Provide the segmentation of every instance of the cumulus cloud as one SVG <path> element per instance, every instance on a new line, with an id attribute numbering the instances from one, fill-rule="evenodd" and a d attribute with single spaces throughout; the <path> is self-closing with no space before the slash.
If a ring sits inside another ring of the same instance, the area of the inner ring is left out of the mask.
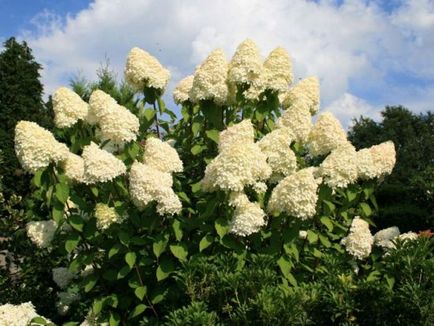
<path id="1" fill-rule="evenodd" d="M 407 78 L 416 79 L 420 85 L 413 85 L 413 90 L 420 94 L 434 83 L 434 32 L 434 0 L 410 0 L 399 2 L 390 10 L 386 10 L 380 1 L 349 0 L 339 4 L 335 1 L 272 0 L 268 1 L 254 0 L 179 1 L 171 0 L 97 0 L 74 16 L 58 17 L 46 13 L 34 20 L 36 31 L 25 35 L 37 58 L 44 65 L 43 80 L 48 94 L 64 83 L 79 70 L 88 78 L 95 78 L 95 72 L 105 56 L 109 57 L 114 70 L 121 76 L 127 53 L 134 45 L 143 48 L 155 56 L 172 71 L 173 77 L 169 91 L 177 81 L 194 71 L 194 67 L 204 59 L 210 51 L 218 47 L 224 49 L 229 59 L 238 44 L 247 37 L 253 38 L 261 48 L 265 57 L 274 47 L 284 46 L 293 58 L 296 79 L 312 75 L 318 75 L 321 81 L 322 103 L 324 108 L 333 103 L 337 107 L 344 105 L 354 105 L 346 111 L 359 115 L 354 109 L 364 110 L 372 115 L 383 106 L 400 97 L 401 104 L 412 104 L 411 94 L 402 99 L 403 89 L 409 86 L 401 80 Z M 375 109 L 369 109 L 356 97 L 363 97 L 365 101 L 375 103 Z M 433 97 L 426 95 L 427 100 L 419 99 L 419 107 Z M 340 117 L 348 122 L 351 115 L 340 113 Z"/>

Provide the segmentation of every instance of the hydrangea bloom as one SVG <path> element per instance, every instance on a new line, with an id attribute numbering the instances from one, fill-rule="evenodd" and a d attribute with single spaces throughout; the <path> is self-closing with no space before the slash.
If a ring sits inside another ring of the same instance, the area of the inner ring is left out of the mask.
<path id="1" fill-rule="evenodd" d="M 126 167 L 123 162 L 108 152 L 99 148 L 95 143 L 91 142 L 91 144 L 84 147 L 82 157 L 84 160 L 84 182 L 87 184 L 93 184 L 99 182 L 105 182 L 110 181 L 116 177 L 125 173 L 126 171 Z"/>
<path id="2" fill-rule="evenodd" d="M 315 156 L 320 155 L 325 155 L 337 148 L 347 143 L 347 138 L 345 130 L 342 127 L 338 119 L 335 118 L 331 112 L 326 112 L 321 114 L 310 132 L 308 139 L 310 153 Z"/>
<path id="3" fill-rule="evenodd" d="M 164 142 L 157 138 L 151 137 L 146 140 L 143 158 L 143 162 L 147 165 L 160 171 L 169 173 L 176 172 L 181 172 L 183 169 L 183 164 L 176 150 L 166 142 Z"/>
<path id="4" fill-rule="evenodd" d="M 355 160 L 357 165 L 358 171 L 358 177 L 363 180 L 368 180 L 377 177 L 377 172 L 370 149 L 369 148 L 365 148 L 356 152 L 356 155 Z"/>
<path id="5" fill-rule="evenodd" d="M 219 142 L 218 146 L 219 148 L 219 152 L 221 152 L 225 149 L 228 148 L 235 143 L 241 143 L 239 144 L 248 143 L 254 143 L 254 129 L 252 124 L 249 119 L 245 119 L 239 123 L 235 124 L 220 132 L 219 137 Z"/>
<path id="6" fill-rule="evenodd" d="M 265 88 L 271 90 L 278 92 L 282 92 L 286 91 L 293 78 L 292 73 L 292 67 L 290 58 L 286 50 L 280 47 L 278 47 L 271 52 L 266 59 L 263 64 L 264 70 L 265 84 Z"/>
<path id="7" fill-rule="evenodd" d="M 258 79 L 262 73 L 263 69 L 262 60 L 260 56 L 259 50 L 256 44 L 251 39 L 247 39 L 238 46 L 234 55 L 232 59 L 229 64 L 228 77 L 228 82 L 239 85 L 246 84 L 251 84 L 253 81 Z"/>
<path id="8" fill-rule="evenodd" d="M 88 111 L 89 105 L 80 98 L 80 96 L 71 90 L 65 87 L 61 87 L 57 89 L 53 96 L 53 110 L 55 115 L 54 120 L 56 127 L 62 128 L 69 127 L 73 125 L 79 120 L 85 120 L 88 115 Z"/>
<path id="9" fill-rule="evenodd" d="M 299 233 L 299 239 L 303 240 L 307 239 L 307 231 L 303 230 L 300 230 Z"/>
<path id="10" fill-rule="evenodd" d="M 258 145 L 254 143 L 239 143 L 237 142 L 226 148 L 215 158 L 206 167 L 204 179 L 202 181 L 202 189 L 205 191 L 214 191 L 218 189 L 225 191 L 242 191 L 246 185 L 253 185 L 258 181 L 263 181 L 268 179 L 271 174 L 271 169 L 266 161 L 267 157 L 260 149 Z"/>
<path id="11" fill-rule="evenodd" d="M 77 155 L 72 153 L 68 153 L 68 155 L 65 160 L 63 160 L 61 164 L 65 174 L 68 178 L 77 182 L 83 182 L 84 178 L 84 161 L 81 157 Z"/>
<path id="12" fill-rule="evenodd" d="M 374 243 L 374 238 L 371 233 L 369 229 L 369 224 L 363 220 L 359 217 L 355 217 L 352 222 L 350 229 L 349 235 L 342 239 L 341 243 L 346 247 L 346 251 L 357 259 L 362 260 L 368 257 L 371 252 L 373 243 Z"/>
<path id="13" fill-rule="evenodd" d="M 319 81 L 317 77 L 312 76 L 304 79 L 288 91 L 283 95 L 282 106 L 286 108 L 290 107 L 295 100 L 300 99 L 304 100 L 309 107 L 311 115 L 315 115 L 319 110 L 320 94 L 320 88 Z"/>
<path id="14" fill-rule="evenodd" d="M 96 117 L 100 128 L 101 138 L 111 140 L 113 143 L 118 144 L 135 140 L 139 131 L 139 126 L 140 126 L 138 118 L 126 108 L 117 104 L 117 102 L 107 94 L 100 90 L 96 90 L 91 94 L 90 101 L 91 111 Z"/>
<path id="15" fill-rule="evenodd" d="M 316 212 L 316 205 L 318 198 L 318 186 L 321 182 L 321 178 L 314 178 L 315 168 L 305 168 L 294 173 L 286 177 L 278 183 L 278 185 L 274 188 L 268 204 L 268 211 L 277 213 L 284 212 L 292 216 L 305 220 L 314 216 Z"/>
<path id="16" fill-rule="evenodd" d="M 267 154 L 267 161 L 270 166 L 272 170 L 274 175 L 287 176 L 295 171 L 297 167 L 297 162 L 295 154 L 290 148 L 291 140 L 291 132 L 286 128 L 279 128 L 281 129 L 276 129 L 264 136 L 258 143 L 263 153 Z"/>
<path id="17" fill-rule="evenodd" d="M 56 163 L 66 158 L 69 152 L 67 146 L 57 141 L 51 133 L 34 122 L 25 121 L 21 121 L 16 125 L 15 132 L 15 148 L 16 154 L 23 168 L 28 172 L 35 173 L 38 169 L 46 167 L 52 162 Z"/>
<path id="18" fill-rule="evenodd" d="M 391 173 L 394 167 L 396 160 L 396 154 L 394 145 L 392 141 L 388 141 L 377 145 L 372 146 L 369 150 L 370 150 L 375 168 L 376 174 L 379 177 L 387 175 Z"/>
<path id="19" fill-rule="evenodd" d="M 230 232 L 240 236 L 247 236 L 260 230 L 260 228 L 266 224 L 265 218 L 266 214 L 264 212 L 260 207 L 258 203 L 254 203 L 250 202 L 247 196 L 243 193 L 232 193 L 231 196 L 230 204 L 235 207 L 234 215 L 232 220 L 230 224 Z"/>
<path id="20" fill-rule="evenodd" d="M 17 305 L 8 304 L 0 305 L 0 325 L 5 326 L 28 326 L 31 320 L 36 317 L 41 317 L 36 313 L 35 308 L 31 302 L 28 302 Z M 44 319 L 48 322 L 51 322 L 47 319 Z"/>
<path id="21" fill-rule="evenodd" d="M 57 229 L 57 225 L 55 221 L 51 220 L 45 221 L 32 221 L 27 223 L 26 227 L 27 235 L 33 243 L 37 245 L 40 248 L 47 248 L 50 244 L 52 240 Z"/>
<path id="22" fill-rule="evenodd" d="M 52 276 L 53 280 L 61 289 L 65 289 L 70 283 L 74 278 L 75 275 L 68 270 L 68 268 L 63 267 L 59 267 L 57 268 L 53 268 L 52 271 Z"/>
<path id="23" fill-rule="evenodd" d="M 191 75 L 186 77 L 179 82 L 175 88 L 173 92 L 173 98 L 175 103 L 177 104 L 181 104 L 185 102 L 190 100 L 190 98 L 189 94 L 191 89 L 193 85 L 194 76 L 192 75 Z"/>
<path id="24" fill-rule="evenodd" d="M 130 182 L 129 186 L 130 194 L 134 204 L 141 209 L 145 208 L 150 202 L 155 201 L 157 202 L 157 212 L 161 215 L 171 215 L 179 213 L 182 208 L 181 202 L 172 189 L 173 181 L 171 176 L 168 172 L 163 172 L 148 165 L 140 163 L 136 161 L 132 165 L 129 178 Z"/>
<path id="25" fill-rule="evenodd" d="M 395 244 L 391 241 L 400 235 L 400 232 L 398 227 L 394 226 L 378 231 L 374 236 L 374 244 L 381 247 L 388 249 L 396 247 L 395 246 Z"/>
<path id="26" fill-rule="evenodd" d="M 125 71 L 125 79 L 136 91 L 142 91 L 146 86 L 164 91 L 170 78 L 170 72 L 161 65 L 158 60 L 147 52 L 139 48 L 135 47 L 129 52 L 127 59 Z"/>
<path id="27" fill-rule="evenodd" d="M 114 223 L 118 223 L 122 221 L 122 217 L 118 215 L 114 208 L 102 203 L 98 203 L 95 208 L 95 216 L 97 223 L 97 228 L 101 230 L 104 230 L 108 228 Z"/>
<path id="28" fill-rule="evenodd" d="M 414 232 L 410 231 L 411 232 L 404 233 L 399 235 L 398 238 L 399 240 L 404 241 L 410 241 L 417 240 L 418 238 L 418 234 Z"/>
<path id="29" fill-rule="evenodd" d="M 199 66 L 194 75 L 193 83 L 189 95 L 190 99 L 194 102 L 198 102 L 202 100 L 210 100 L 220 105 L 226 104 L 228 93 L 228 87 L 226 83 L 226 80 L 228 68 L 227 60 L 223 51 L 218 49 L 212 52 L 203 63 Z"/>
<path id="30" fill-rule="evenodd" d="M 309 134 L 312 127 L 311 114 L 310 116 L 309 108 L 305 102 L 306 101 L 298 100 L 293 102 L 292 106 L 284 112 L 282 116 L 278 120 L 276 125 L 280 128 L 288 128 L 296 141 L 303 143 L 306 143 Z"/>
<path id="31" fill-rule="evenodd" d="M 341 188 L 345 188 L 349 185 L 357 181 L 358 173 L 358 167 L 356 159 L 356 152 L 354 148 L 351 144 L 347 143 L 347 145 L 338 148 L 332 151 L 320 165 L 320 172 L 323 177 L 325 183 L 332 189 Z"/>

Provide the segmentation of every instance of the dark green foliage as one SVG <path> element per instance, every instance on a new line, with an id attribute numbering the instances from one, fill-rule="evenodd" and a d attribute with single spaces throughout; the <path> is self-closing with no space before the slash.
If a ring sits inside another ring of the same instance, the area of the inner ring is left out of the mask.
<path id="1" fill-rule="evenodd" d="M 434 116 L 430 111 L 424 114 L 416 115 L 402 106 L 386 107 L 382 114 L 383 120 L 377 123 L 370 119 L 362 117 L 356 121 L 349 133 L 349 139 L 358 149 L 371 146 L 387 140 L 393 141 L 397 152 L 397 162 L 391 175 L 387 177 L 377 192 L 377 198 L 382 204 L 376 224 L 381 228 L 393 225 L 397 225 L 402 231 L 426 229 L 434 225 L 434 203 L 433 199 L 434 187 L 433 181 L 434 169 Z"/>

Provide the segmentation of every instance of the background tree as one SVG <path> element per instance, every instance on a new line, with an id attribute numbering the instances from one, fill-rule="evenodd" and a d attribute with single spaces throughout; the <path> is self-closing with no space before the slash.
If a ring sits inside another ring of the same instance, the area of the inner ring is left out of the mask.
<path id="1" fill-rule="evenodd" d="M 14 37 L 12 37 L 4 42 L 4 50 L 0 54 L 0 150 L 3 150 L 4 161 L 0 168 L 0 175 L 3 175 L 4 189 L 5 193 L 10 193 L 15 192 L 23 196 L 27 191 L 29 178 L 16 178 L 22 173 L 14 152 L 13 141 L 15 124 L 21 120 L 27 120 L 34 121 L 43 126 L 50 129 L 52 125 L 50 114 L 44 104 L 42 96 L 43 92 L 43 86 L 39 80 L 40 76 L 41 65 L 35 61 L 31 51 L 26 42 L 18 43 Z"/>
<path id="2" fill-rule="evenodd" d="M 402 106 L 387 106 L 382 113 L 383 118 L 382 122 L 376 122 L 369 118 L 363 117 L 356 119 L 354 125 L 349 132 L 349 140 L 358 148 L 368 147 L 376 143 L 391 140 L 395 143 L 397 154 L 397 163 L 391 175 L 386 178 L 378 190 L 378 199 L 382 202 L 377 225 L 381 227 L 396 225 L 403 231 L 430 228 L 434 223 L 434 210 L 433 197 L 434 187 L 433 183 L 434 177 L 434 115 L 430 112 L 417 115 Z"/>

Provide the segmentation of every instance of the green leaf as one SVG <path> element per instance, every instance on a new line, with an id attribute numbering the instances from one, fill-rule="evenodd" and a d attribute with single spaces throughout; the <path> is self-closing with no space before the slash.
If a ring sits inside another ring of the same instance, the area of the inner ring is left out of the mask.
<path id="1" fill-rule="evenodd" d="M 215 129 L 211 129 L 213 130 L 207 130 L 206 132 L 206 136 L 217 144 L 219 143 L 219 131 Z"/>
<path id="2" fill-rule="evenodd" d="M 65 243 L 65 248 L 68 253 L 71 253 L 77 246 L 80 240 L 80 238 L 78 234 L 73 233 L 69 235 Z"/>
<path id="3" fill-rule="evenodd" d="M 137 288 L 136 288 L 134 292 L 137 298 L 141 300 L 143 300 L 143 299 L 145 296 L 147 292 L 147 287 L 145 286 L 141 286 Z"/>
<path id="4" fill-rule="evenodd" d="M 92 310 L 95 315 L 98 315 L 101 311 L 103 307 L 103 300 L 99 299 L 95 299 L 92 307 Z"/>
<path id="5" fill-rule="evenodd" d="M 181 222 L 179 220 L 175 219 L 172 225 L 173 231 L 174 229 L 175 236 L 177 241 L 181 241 L 181 240 L 183 236 L 183 232 L 181 226 Z"/>
<path id="6" fill-rule="evenodd" d="M 143 304 L 139 304 L 130 312 L 129 317 L 131 319 L 136 317 L 143 313 L 146 310 L 147 306 Z"/>
<path id="7" fill-rule="evenodd" d="M 99 191 L 97 187 L 96 186 L 92 186 L 90 187 L 92 194 L 96 197 L 98 197 Z"/>
<path id="8" fill-rule="evenodd" d="M 178 192 L 177 194 L 179 198 L 180 198 L 184 201 L 190 204 L 191 203 L 190 199 L 185 192 Z"/>
<path id="9" fill-rule="evenodd" d="M 278 259 L 277 263 L 280 268 L 283 275 L 285 276 L 290 273 L 290 272 L 292 268 L 292 264 L 286 257 L 282 256 Z"/>
<path id="10" fill-rule="evenodd" d="M 320 241 L 324 246 L 328 248 L 331 247 L 331 244 L 329 240 L 326 236 L 320 234 L 319 237 Z"/>
<path id="11" fill-rule="evenodd" d="M 55 188 L 55 195 L 58 200 L 62 203 L 64 204 L 67 200 L 69 197 L 69 186 L 65 183 L 58 183 Z"/>
<path id="12" fill-rule="evenodd" d="M 126 246 L 128 246 L 130 239 L 130 237 L 128 233 L 122 231 L 122 232 L 119 233 L 118 237 L 121 243 L 125 245 Z"/>
<path id="13" fill-rule="evenodd" d="M 229 227 L 227 223 L 228 222 L 221 218 L 218 218 L 215 222 L 215 227 L 216 231 L 220 238 L 223 238 L 224 235 L 228 233 L 229 229 Z"/>
<path id="14" fill-rule="evenodd" d="M 135 252 L 128 252 L 127 254 L 126 252 L 125 259 L 126 263 L 129 265 L 130 269 L 132 269 L 136 261 L 136 259 L 137 257 Z"/>
<path id="15" fill-rule="evenodd" d="M 333 224 L 332 220 L 328 217 L 326 216 L 322 216 L 320 219 L 321 223 L 326 226 L 329 232 L 332 232 L 333 230 Z"/>
<path id="16" fill-rule="evenodd" d="M 191 185 L 191 189 L 193 193 L 198 193 L 196 192 L 200 191 L 201 187 L 201 182 L 197 182 L 197 183 Z"/>
<path id="17" fill-rule="evenodd" d="M 192 125 L 192 130 L 193 136 L 196 136 L 197 134 L 201 129 L 203 125 L 203 118 L 200 116 L 196 116 L 198 117 L 195 117 L 193 122 Z"/>
<path id="18" fill-rule="evenodd" d="M 117 275 L 117 279 L 122 279 L 128 275 L 128 274 L 131 270 L 130 266 L 126 266 L 122 267 L 119 271 Z"/>
<path id="19" fill-rule="evenodd" d="M 109 259 L 116 255 L 121 250 L 122 246 L 122 245 L 118 243 L 116 244 L 110 249 L 108 253 L 108 257 Z"/>
<path id="20" fill-rule="evenodd" d="M 54 204 L 52 208 L 52 216 L 55 221 L 59 224 L 63 219 L 64 215 L 64 209 L 63 205 L 60 205 L 57 201 L 57 204 Z"/>
<path id="21" fill-rule="evenodd" d="M 159 236 L 153 244 L 153 251 L 156 257 L 158 258 L 166 249 L 167 243 L 168 243 L 168 239 L 165 237 L 161 236 Z"/>
<path id="22" fill-rule="evenodd" d="M 381 275 L 380 271 L 375 270 L 371 272 L 368 276 L 366 280 L 369 282 L 372 282 L 378 280 Z"/>
<path id="23" fill-rule="evenodd" d="M 309 230 L 307 232 L 307 238 L 310 244 L 316 243 L 318 241 L 318 237 L 317 233 L 313 232 L 315 231 Z"/>
<path id="24" fill-rule="evenodd" d="M 68 219 L 69 224 L 76 230 L 80 232 L 84 231 L 83 230 L 84 224 L 85 223 L 82 217 L 78 215 L 74 214 L 75 215 L 71 215 Z"/>
<path id="25" fill-rule="evenodd" d="M 198 145 L 194 145 L 191 149 L 191 153 L 194 155 L 197 155 L 202 152 L 205 148 L 206 147 L 196 144 Z"/>
<path id="26" fill-rule="evenodd" d="M 372 214 L 372 210 L 368 204 L 366 203 L 360 203 L 360 206 L 362 210 L 366 217 L 368 217 Z"/>
<path id="27" fill-rule="evenodd" d="M 331 213 L 333 213 L 335 210 L 335 205 L 331 202 L 327 200 L 323 200 L 323 201 L 326 205 L 330 212 Z"/>
<path id="28" fill-rule="evenodd" d="M 96 284 L 98 279 L 96 275 L 93 274 L 93 275 L 88 276 L 84 281 L 85 287 L 84 285 L 84 290 L 86 293 L 90 291 Z"/>
<path id="29" fill-rule="evenodd" d="M 298 285 L 297 281 L 293 275 L 292 273 L 287 273 L 285 276 L 285 277 L 290 283 L 292 285 L 295 287 L 299 286 Z"/>
<path id="30" fill-rule="evenodd" d="M 46 325 L 47 323 L 47 321 L 42 317 L 38 317 L 40 316 L 36 317 L 35 317 L 31 319 L 30 324 L 31 325 Z"/>
<path id="31" fill-rule="evenodd" d="M 185 261 L 188 255 L 188 249 L 186 245 L 187 244 L 181 243 L 177 245 L 170 245 L 170 250 L 174 256 L 180 260 L 181 261 Z"/>
<path id="32" fill-rule="evenodd" d="M 134 142 L 128 148 L 128 153 L 131 159 L 134 160 L 138 154 L 140 150 L 140 148 L 138 144 Z"/>
<path id="33" fill-rule="evenodd" d="M 349 202 L 351 202 L 356 199 L 357 195 L 357 192 L 354 192 L 349 189 L 347 189 L 346 192 L 346 196 Z"/>
<path id="34" fill-rule="evenodd" d="M 156 272 L 156 276 L 158 281 L 161 281 L 167 278 L 170 274 L 172 272 L 175 270 L 175 266 L 171 259 L 167 258 L 161 260 Z"/>
<path id="35" fill-rule="evenodd" d="M 110 326 L 118 326 L 120 322 L 120 318 L 118 314 L 115 312 L 110 312 L 110 316 L 109 323 Z"/>
<path id="36" fill-rule="evenodd" d="M 149 122 L 153 119 L 155 115 L 155 111 L 153 109 L 149 108 L 145 109 L 143 114 L 146 120 Z"/>
<path id="37" fill-rule="evenodd" d="M 214 237 L 212 235 L 208 234 L 202 238 L 199 244 L 199 248 L 200 252 L 201 252 L 207 248 L 213 243 L 214 239 Z"/>

